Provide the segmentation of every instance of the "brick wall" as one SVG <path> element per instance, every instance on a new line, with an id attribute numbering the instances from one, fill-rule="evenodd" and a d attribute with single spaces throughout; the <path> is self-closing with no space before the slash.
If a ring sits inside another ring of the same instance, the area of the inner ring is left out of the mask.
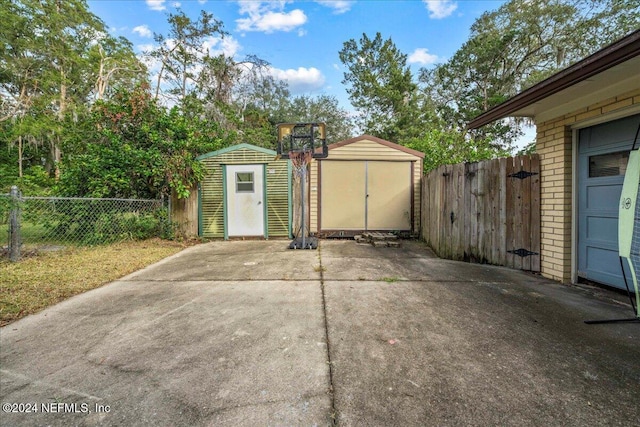
<path id="1" fill-rule="evenodd" d="M 572 127 L 584 121 L 598 117 L 635 104 L 640 104 L 640 89 L 600 102 L 554 119 L 537 123 L 537 151 L 540 155 L 541 173 L 541 272 L 543 276 L 566 283 L 571 281 L 571 224 L 572 202 Z"/>

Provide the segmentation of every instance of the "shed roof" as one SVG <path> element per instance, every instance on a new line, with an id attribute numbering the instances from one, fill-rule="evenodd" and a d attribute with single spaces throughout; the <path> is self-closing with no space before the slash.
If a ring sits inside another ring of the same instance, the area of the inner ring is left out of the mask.
<path id="1" fill-rule="evenodd" d="M 234 145 L 215 151 L 204 154 L 197 157 L 196 160 L 202 160 L 208 158 L 213 157 L 238 150 L 243 149 L 247 149 L 260 152 L 266 154 L 275 156 L 277 155 L 276 151 L 272 150 L 246 143 L 243 143 Z"/>
<path id="2" fill-rule="evenodd" d="M 536 117 L 537 121 L 545 121 L 599 102 L 640 87 L 640 30 L 638 30 L 569 67 L 525 90 L 504 102 L 479 115 L 468 124 L 467 128 L 475 129 L 505 117 Z"/>
<path id="3" fill-rule="evenodd" d="M 362 135 L 357 137 L 334 143 L 329 145 L 328 148 L 330 150 L 342 147 L 351 144 L 363 141 L 372 141 L 390 148 L 398 150 L 417 157 L 424 158 L 425 154 L 419 151 L 411 149 L 407 147 L 370 135 Z"/>

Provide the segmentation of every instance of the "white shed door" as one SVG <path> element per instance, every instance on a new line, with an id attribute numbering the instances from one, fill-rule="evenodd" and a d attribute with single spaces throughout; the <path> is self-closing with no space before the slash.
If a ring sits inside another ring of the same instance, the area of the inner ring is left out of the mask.
<path id="1" fill-rule="evenodd" d="M 226 199 L 228 236 L 264 236 L 264 186 L 263 165 L 226 165 Z"/>

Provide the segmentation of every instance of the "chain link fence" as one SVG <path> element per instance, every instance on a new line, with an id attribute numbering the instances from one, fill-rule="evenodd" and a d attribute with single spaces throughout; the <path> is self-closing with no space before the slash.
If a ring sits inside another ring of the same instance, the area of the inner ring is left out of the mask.
<path id="1" fill-rule="evenodd" d="M 7 236 L 7 244 L 2 251 L 16 262 L 22 253 L 35 250 L 49 250 L 72 245 L 93 245 L 106 244 L 129 239 L 143 239 L 153 237 L 167 237 L 172 232 L 168 215 L 169 209 L 162 200 L 120 199 L 57 197 L 35 197 L 21 196 L 15 186 L 10 194 L 0 194 L 0 235 Z"/>

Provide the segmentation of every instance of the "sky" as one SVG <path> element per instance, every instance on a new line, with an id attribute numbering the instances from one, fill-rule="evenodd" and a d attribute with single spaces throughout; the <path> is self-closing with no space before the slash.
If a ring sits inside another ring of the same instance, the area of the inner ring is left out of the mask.
<path id="1" fill-rule="evenodd" d="M 308 0 L 304 1 L 165 0 L 89 0 L 88 4 L 92 12 L 103 20 L 113 36 L 122 36 L 130 40 L 139 54 L 148 49 L 154 44 L 153 33 L 168 35 L 167 15 L 180 9 L 196 21 L 202 9 L 223 23 L 225 31 L 229 33 L 224 39 L 213 38 L 205 42 L 211 54 L 224 53 L 240 61 L 248 55 L 254 55 L 269 62 L 273 76 L 288 82 L 292 95 L 331 95 L 337 98 L 341 107 L 353 112 L 343 83 L 345 67 L 339 60 L 339 52 L 349 39 L 359 40 L 365 32 L 372 39 L 378 31 L 384 39 L 391 38 L 399 50 L 408 56 L 408 63 L 417 79 L 419 69 L 447 61 L 468 38 L 471 25 L 484 12 L 496 9 L 506 1 L 484 0 Z"/>
<path id="2" fill-rule="evenodd" d="M 408 55 L 408 62 L 416 76 L 420 68 L 446 61 L 468 39 L 470 26 L 483 12 L 498 8 L 504 1 L 454 1 L 450 0 L 430 1 L 323 0 L 309 1 L 153 0 L 88 0 L 89 8 L 106 23 L 112 35 L 125 37 L 131 41 L 139 54 L 153 45 L 153 33 L 168 35 L 167 15 L 181 9 L 195 21 L 202 9 L 221 21 L 229 35 L 222 40 L 216 38 L 206 41 L 211 53 L 223 52 L 239 61 L 249 55 L 255 55 L 271 64 L 272 74 L 288 82 L 292 94 L 320 95 L 326 94 L 335 96 L 345 108 L 350 109 L 346 89 L 342 83 L 345 68 L 337 56 L 344 43 L 350 39 L 359 40 L 365 32 L 372 39 L 378 31 L 384 39 L 391 38 L 400 51 Z"/>

